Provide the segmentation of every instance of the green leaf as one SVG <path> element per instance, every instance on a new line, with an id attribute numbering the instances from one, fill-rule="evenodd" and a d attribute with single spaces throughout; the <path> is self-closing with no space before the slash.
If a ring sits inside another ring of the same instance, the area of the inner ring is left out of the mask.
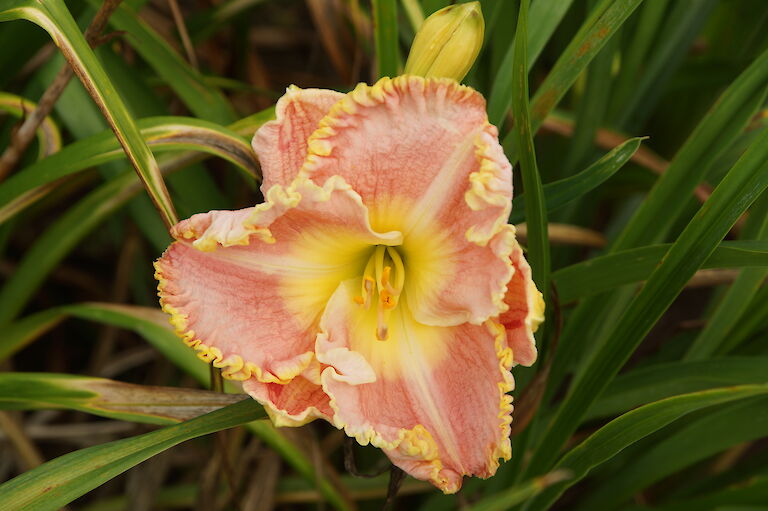
<path id="1" fill-rule="evenodd" d="M 8 322 L 20 312 L 50 271 L 92 230 L 139 192 L 135 177 L 128 172 L 117 176 L 90 193 L 62 215 L 37 238 L 22 260 L 17 269 L 0 291 L 0 325 Z M 273 110 L 269 109 L 249 117 L 230 126 L 233 132 L 241 134 L 251 133 L 272 116 Z M 195 155 L 184 154 L 180 156 L 172 156 L 163 159 L 163 172 L 170 172 L 183 167 L 187 163 L 200 159 Z"/>
<path id="2" fill-rule="evenodd" d="M 0 485 L 0 508 L 9 511 L 19 511 L 56 510 L 145 460 L 187 440 L 264 418 L 265 414 L 261 406 L 250 398 L 237 403 L 185 422 L 138 436 L 106 443 L 77 451 L 61 456 Z"/>
<path id="3" fill-rule="evenodd" d="M 645 62 L 638 80 L 633 83 L 632 93 L 622 106 L 621 113 L 617 123 L 622 129 L 633 130 L 637 129 L 654 109 L 666 83 L 688 54 L 694 40 L 700 33 L 702 27 L 715 7 L 717 0 L 689 0 L 684 3 L 676 3 L 671 10 L 664 15 L 664 23 L 655 39 L 655 45 L 649 53 L 650 58 Z"/>
<path id="4" fill-rule="evenodd" d="M 239 394 L 228 394 L 203 390 L 130 384 L 107 379 L 54 373 L 17 373 L 7 372 L 0 374 L 0 409 L 28 410 L 41 409 L 70 409 L 119 420 L 166 425 L 194 418 L 240 401 L 246 396 Z"/>
<path id="5" fill-rule="evenodd" d="M 51 117 L 47 116 L 36 130 L 38 145 L 38 158 L 42 158 L 50 154 L 57 152 L 61 147 L 61 135 L 57 126 Z M 28 113 L 33 111 L 38 107 L 35 103 L 17 95 L 4 92 L 0 92 L 0 110 L 10 113 L 16 117 L 21 118 L 25 117 Z"/>
<path id="6" fill-rule="evenodd" d="M 0 223 L 42 198 L 52 189 L 50 185 L 62 178 L 82 170 L 110 161 L 120 159 L 124 156 L 118 142 L 112 133 L 107 131 L 78 141 L 69 145 L 62 150 L 18 172 L 0 184 Z M 259 178 L 259 166 L 250 145 L 243 137 L 228 129 L 213 123 L 185 117 L 156 117 L 141 120 L 137 124 L 146 143 L 157 152 L 185 150 L 196 150 L 224 158 L 234 164 L 252 178 Z"/>
<path id="7" fill-rule="evenodd" d="M 30 249 L 26 251 L 23 258 L 11 277 L 7 280 L 0 291 L 0 325 L 5 325 L 19 314 L 50 272 L 88 233 L 140 191 L 133 173 L 127 172 L 111 180 L 86 196 L 64 213 L 36 238 Z"/>
<path id="8" fill-rule="evenodd" d="M 542 122 L 562 98 L 581 73 L 607 42 L 617 31 L 643 0 L 603 0 L 594 9 L 557 61 L 545 80 L 538 89 L 531 102 L 530 112 L 532 132 L 537 131 Z M 514 143 L 513 131 L 504 138 L 504 146 L 511 162 L 518 159 L 518 150 Z"/>
<path id="9" fill-rule="evenodd" d="M 515 67 L 513 75 L 513 94 L 512 109 L 515 120 L 514 131 L 518 146 L 522 149 L 520 155 L 520 164 L 523 186 L 527 196 L 525 207 L 525 215 L 527 226 L 527 257 L 532 269 L 534 281 L 546 298 L 549 287 L 550 253 L 547 229 L 547 213 L 540 175 L 538 171 L 531 127 L 528 98 L 527 35 L 528 11 L 528 0 L 521 0 L 514 46 L 515 50 Z"/>
<path id="10" fill-rule="evenodd" d="M 613 149 L 583 171 L 567 178 L 543 185 L 543 191 L 547 212 L 552 212 L 578 199 L 599 186 L 612 176 L 632 157 L 645 137 L 637 137 L 628 140 Z M 525 220 L 525 193 L 514 197 L 510 223 L 519 223 Z"/>
<path id="11" fill-rule="evenodd" d="M 207 83 L 202 75 L 188 64 L 164 39 L 145 23 L 132 8 L 123 2 L 109 18 L 109 24 L 115 29 L 125 32 L 125 37 L 128 42 L 152 67 L 177 94 L 196 117 L 222 124 L 232 123 L 236 117 L 234 111 L 226 98 L 219 90 Z M 96 8 L 101 4 L 101 0 L 88 0 Z"/>
<path id="12" fill-rule="evenodd" d="M 721 355 L 726 354 L 731 352 L 758 332 L 765 331 L 766 327 L 765 317 L 768 317 L 768 286 L 762 286 L 755 295 L 749 307 L 742 317 L 740 322 L 734 327 L 730 335 L 721 345 L 717 353 Z"/>
<path id="13" fill-rule="evenodd" d="M 547 42 L 574 0 L 537 0 L 530 8 L 528 27 L 528 71 L 530 71 Z M 514 65 L 514 39 L 503 59 L 499 69 L 494 79 L 488 101 L 488 112 L 491 123 L 497 126 L 502 126 L 506 115 L 512 105 L 512 92 Z"/>
<path id="14" fill-rule="evenodd" d="M 768 431 L 768 399 L 764 396 L 752 398 L 718 408 L 693 421 L 652 446 L 618 473 L 603 482 L 601 486 L 587 498 L 582 501 L 579 510 L 610 509 L 627 499 L 637 491 L 671 474 L 732 446 L 764 437 Z"/>
<path id="15" fill-rule="evenodd" d="M 587 260 L 561 269 L 552 274 L 552 279 L 556 285 L 561 303 L 569 303 L 578 299 L 597 295 L 603 292 L 628 284 L 646 280 L 659 264 L 672 245 L 667 243 L 617 252 Z M 750 242 L 722 242 L 701 266 L 703 268 L 743 268 L 748 267 L 761 268 L 768 267 L 768 241 L 752 241 Z"/>
<path id="16" fill-rule="evenodd" d="M 611 100 L 610 116 L 613 120 L 621 113 L 636 88 L 644 61 L 653 42 L 657 40 L 657 32 L 662 22 L 670 0 L 655 0 L 643 3 L 638 12 L 638 19 L 636 27 L 626 46 L 626 50 L 621 55 L 621 68 L 616 77 L 616 83 Z"/>
<path id="17" fill-rule="evenodd" d="M 547 488 L 525 507 L 525 511 L 538 511 L 548 509 L 566 489 L 584 478 L 592 468 L 608 460 L 627 447 L 676 420 L 692 412 L 703 408 L 761 395 L 768 394 L 768 384 L 719 388 L 676 396 L 649 404 L 627 413 L 605 425 L 576 447 L 567 453 L 556 466 L 557 469 L 569 471 L 573 477 Z M 643 473 L 653 476 L 662 472 L 669 473 L 668 466 L 673 465 L 680 466 L 675 457 L 656 459 L 657 465 L 647 465 L 640 471 L 636 460 L 622 471 L 621 479 L 629 479 L 628 472 L 635 477 Z M 609 508 L 604 498 L 593 498 L 590 505 L 582 506 L 587 509 L 605 509 Z M 756 401 L 751 399 L 737 404 L 741 410 L 752 408 Z M 606 490 L 612 492 L 615 486 L 603 485 Z M 721 432 L 728 430 L 727 425 L 726 428 L 709 430 Z M 682 440 L 682 435 L 674 435 L 678 440 Z M 760 402 L 765 403 L 764 396 Z M 704 444 L 711 443 L 703 440 Z M 764 414 L 768 419 L 768 412 Z"/>
<path id="18" fill-rule="evenodd" d="M 14 345 L 18 348 L 25 343 L 30 342 L 30 332 L 39 331 L 46 327 L 50 328 L 54 318 L 59 321 L 65 316 L 72 316 L 128 329 L 140 335 L 172 362 L 203 385 L 209 385 L 209 365 L 198 359 L 192 349 L 186 346 L 173 331 L 168 320 L 168 316 L 158 309 L 135 306 L 95 303 L 65 306 L 36 314 L 11 325 L 5 332 L 20 332 L 21 336 L 16 338 L 5 335 L 0 340 L 0 353 L 8 353 L 14 351 L 7 345 Z M 315 463 L 301 447 L 296 445 L 289 440 L 268 421 L 251 422 L 247 428 L 277 451 L 295 470 L 316 487 L 326 500 L 340 510 L 350 509 L 349 504 L 336 487 L 318 469 Z M 14 329 L 14 325 L 26 322 L 25 329 Z M 227 385 L 228 392 L 238 392 L 233 386 Z M 39 323 L 37 329 L 33 324 L 33 319 Z"/>
<path id="19" fill-rule="evenodd" d="M 572 135 L 564 164 L 560 170 L 561 174 L 570 175 L 583 165 L 593 151 L 595 135 L 603 123 L 607 106 L 606 98 L 610 97 L 610 92 L 612 84 L 612 69 L 614 58 L 615 39 L 612 38 L 595 58 L 586 71 L 586 84 L 584 93 L 579 99 L 576 111 L 573 135 Z"/>
<path id="20" fill-rule="evenodd" d="M 677 153 L 667 169 L 659 178 L 647 197 L 613 245 L 613 250 L 620 250 L 657 242 L 665 238 L 671 227 L 684 211 L 687 198 L 692 197 L 694 188 L 703 180 L 710 162 L 716 159 L 717 154 L 713 154 L 713 148 L 725 149 L 744 128 L 764 101 L 768 92 L 768 48 L 728 87 L 697 126 Z"/>
<path id="21" fill-rule="evenodd" d="M 654 365 L 634 370 L 617 376 L 590 409 L 586 416 L 585 420 L 616 415 L 637 406 L 676 395 L 724 386 L 764 383 L 768 380 L 768 357 L 723 357 L 696 361 L 678 361 Z"/>
<path id="22" fill-rule="evenodd" d="M 556 471 L 551 473 L 517 485 L 501 492 L 496 493 L 481 500 L 467 509 L 470 511 L 505 511 L 518 504 L 524 502 L 538 494 L 546 488 L 561 481 L 568 479 L 569 473 L 565 471 Z"/>
<path id="23" fill-rule="evenodd" d="M 693 360 L 702 359 L 712 355 L 727 338 L 747 309 L 768 275 L 768 268 L 753 268 L 743 270 L 729 289 L 710 317 L 705 326 L 691 345 L 685 355 L 685 360 Z M 746 224 L 742 233 L 742 237 L 748 239 L 753 238 L 768 241 L 768 194 L 764 193 L 750 213 Z"/>
<path id="24" fill-rule="evenodd" d="M 739 217 L 768 186 L 768 130 L 752 143 L 750 147 L 728 173 L 665 255 L 615 327 L 611 329 L 606 341 L 578 374 L 569 392 L 539 444 L 528 467 L 527 474 L 539 474 L 545 472 L 555 460 L 562 446 L 577 427 L 586 411 L 624 364 L 657 321 L 682 290 L 688 281 L 707 259 Z"/>
<path id="25" fill-rule="evenodd" d="M 396 0 L 373 0 L 372 4 L 374 29 L 374 37 L 378 77 L 396 77 L 399 73 L 400 61 L 398 35 L 397 5 Z"/>
<path id="26" fill-rule="evenodd" d="M 3 333 L 0 339 L 0 362 L 2 362 L 52 328 L 59 324 L 64 318 L 56 309 L 49 309 L 26 317 L 13 323 L 3 326 Z"/>
<path id="27" fill-rule="evenodd" d="M 141 136 L 126 107 L 77 26 L 66 6 L 62 0 L 49 0 L 44 3 L 27 0 L 18 1 L 10 0 L 0 0 L 0 21 L 7 21 L 17 19 L 25 19 L 34 23 L 46 30 L 62 52 L 100 108 L 149 194 L 167 225 L 174 225 L 178 220 L 157 163 Z"/>
<path id="28" fill-rule="evenodd" d="M 653 508 L 657 511 L 686 511 L 695 510 L 740 511 L 765 511 L 765 507 L 741 507 L 750 504 L 763 504 L 768 494 L 768 476 L 763 475 L 750 478 L 733 487 L 682 500 L 675 500 Z M 727 505 L 734 506 L 729 508 L 721 507 Z"/>

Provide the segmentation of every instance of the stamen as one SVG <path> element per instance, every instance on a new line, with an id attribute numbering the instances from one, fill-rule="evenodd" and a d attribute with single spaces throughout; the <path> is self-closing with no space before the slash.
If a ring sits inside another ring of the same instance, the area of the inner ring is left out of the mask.
<path id="1" fill-rule="evenodd" d="M 386 341 L 389 337 L 388 325 L 390 313 L 397 305 L 404 286 L 404 266 L 401 256 L 394 247 L 377 246 L 374 250 L 365 267 L 361 287 L 361 295 L 354 297 L 354 301 L 369 310 L 373 297 L 374 292 L 378 292 L 376 338 L 381 341 Z"/>

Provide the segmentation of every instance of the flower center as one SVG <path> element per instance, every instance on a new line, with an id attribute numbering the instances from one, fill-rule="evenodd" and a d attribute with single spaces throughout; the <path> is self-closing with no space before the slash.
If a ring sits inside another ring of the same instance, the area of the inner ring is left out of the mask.
<path id="1" fill-rule="evenodd" d="M 361 286 L 361 294 L 354 298 L 355 302 L 367 310 L 371 307 L 373 300 L 377 298 L 377 323 L 376 336 L 378 340 L 385 341 L 389 338 L 388 325 L 390 313 L 397 305 L 403 289 L 405 274 L 403 261 L 397 250 L 393 247 L 377 245 L 365 268 Z"/>

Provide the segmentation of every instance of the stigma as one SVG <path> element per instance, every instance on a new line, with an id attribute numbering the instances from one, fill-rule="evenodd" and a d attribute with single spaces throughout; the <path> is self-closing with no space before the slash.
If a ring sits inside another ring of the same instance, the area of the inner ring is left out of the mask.
<path id="1" fill-rule="evenodd" d="M 388 325 L 391 311 L 397 307 L 403 288 L 405 278 L 403 261 L 397 250 L 393 247 L 378 245 L 366 265 L 361 282 L 361 294 L 354 297 L 354 301 L 368 311 L 376 300 L 377 319 L 376 338 L 381 341 L 386 341 L 389 337 L 389 330 Z"/>

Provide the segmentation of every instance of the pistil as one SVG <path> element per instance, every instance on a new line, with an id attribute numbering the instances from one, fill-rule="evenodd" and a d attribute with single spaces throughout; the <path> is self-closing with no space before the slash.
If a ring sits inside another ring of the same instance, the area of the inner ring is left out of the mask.
<path id="1" fill-rule="evenodd" d="M 377 246 L 365 267 L 361 285 L 361 295 L 354 297 L 354 301 L 367 310 L 369 309 L 373 300 L 374 291 L 378 294 L 377 309 L 377 322 L 376 335 L 377 339 L 383 341 L 389 338 L 388 324 L 391 311 L 397 306 L 403 287 L 405 278 L 403 261 L 396 249 L 392 247 Z"/>

